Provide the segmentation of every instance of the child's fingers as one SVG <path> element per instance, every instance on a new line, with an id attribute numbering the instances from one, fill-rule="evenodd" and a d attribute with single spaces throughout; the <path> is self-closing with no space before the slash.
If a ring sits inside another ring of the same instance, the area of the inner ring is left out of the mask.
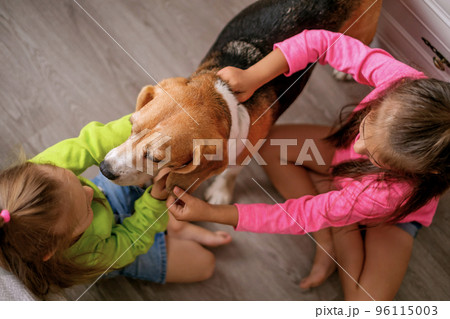
<path id="1" fill-rule="evenodd" d="M 183 214 L 183 206 L 179 204 L 179 200 L 178 202 L 174 197 L 170 196 L 166 202 L 166 206 L 167 206 L 169 212 L 178 220 Z"/>
<path id="2" fill-rule="evenodd" d="M 217 72 L 217 76 L 219 76 L 223 81 L 227 82 L 229 86 L 233 89 L 238 86 L 239 80 L 238 82 L 239 76 L 239 74 L 241 70 L 233 67 L 226 67 Z"/>
<path id="3" fill-rule="evenodd" d="M 217 75 L 222 78 L 222 77 L 226 77 L 227 75 L 232 69 L 231 67 L 227 67 L 223 68 L 217 72 Z"/>
<path id="4" fill-rule="evenodd" d="M 172 209 L 178 211 L 183 208 L 182 202 L 177 198 L 172 195 L 170 195 L 166 201 L 166 205 L 169 210 Z"/>
<path id="5" fill-rule="evenodd" d="M 184 189 L 183 191 L 180 187 L 176 186 L 173 188 L 173 192 L 177 197 L 181 197 L 179 196 L 183 195 L 184 191 Z"/>
<path id="6" fill-rule="evenodd" d="M 242 103 L 243 102 L 247 101 L 251 96 L 253 94 L 246 93 L 248 92 L 244 92 L 242 93 L 238 93 L 236 96 L 237 100 Z"/>
<path id="7" fill-rule="evenodd" d="M 243 102 L 245 101 L 244 97 L 245 99 L 245 95 L 241 93 L 237 93 L 237 95 L 235 92 L 235 97 L 237 98 L 238 102 Z"/>
<path id="8" fill-rule="evenodd" d="M 167 198 L 166 203 L 167 208 L 171 207 L 175 201 L 176 200 L 174 196 L 171 195 Z"/>
<path id="9" fill-rule="evenodd" d="M 177 186 L 175 186 L 174 190 L 173 188 L 173 193 L 180 199 L 187 204 L 190 203 L 196 199 L 195 197 L 194 197 Z"/>

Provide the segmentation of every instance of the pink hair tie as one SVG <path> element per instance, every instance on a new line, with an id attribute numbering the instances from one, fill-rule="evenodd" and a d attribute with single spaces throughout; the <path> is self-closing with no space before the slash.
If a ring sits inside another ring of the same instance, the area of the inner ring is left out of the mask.
<path id="1" fill-rule="evenodd" d="M 7 210 L 5 209 L 1 211 L 0 215 L 3 219 L 5 224 L 9 222 L 11 218 L 10 216 L 10 212 Z"/>

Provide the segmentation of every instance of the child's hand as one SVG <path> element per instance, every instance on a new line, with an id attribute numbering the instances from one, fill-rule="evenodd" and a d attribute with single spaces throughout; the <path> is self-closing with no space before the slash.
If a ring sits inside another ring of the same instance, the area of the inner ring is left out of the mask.
<path id="1" fill-rule="evenodd" d="M 211 214 L 210 213 L 213 208 L 213 206 L 187 193 L 178 187 L 173 188 L 173 193 L 179 198 L 177 199 L 172 194 L 168 199 L 166 204 L 168 209 L 177 220 L 182 221 L 207 221 Z"/>
<path id="2" fill-rule="evenodd" d="M 252 66 L 245 70 L 233 67 L 226 67 L 216 73 L 223 80 L 228 83 L 232 90 L 235 94 L 239 102 L 243 102 L 250 98 L 257 89 L 278 76 L 289 71 L 289 65 L 284 55 L 280 49 L 276 49 L 261 60 Z"/>
<path id="3" fill-rule="evenodd" d="M 239 102 L 243 102 L 249 99 L 258 88 L 257 81 L 249 71 L 233 67 L 226 67 L 217 72 L 217 75 L 228 84 L 235 95 Z"/>
<path id="4" fill-rule="evenodd" d="M 233 205 L 212 205 L 185 192 L 178 187 L 175 187 L 173 191 L 175 196 L 171 195 L 168 199 L 166 205 L 169 211 L 177 220 L 188 221 L 204 221 L 215 222 L 232 226 L 236 226 L 238 222 L 238 209 Z M 175 198 L 176 195 L 178 199 Z"/>
<path id="5" fill-rule="evenodd" d="M 168 196 L 168 192 L 166 190 L 166 181 L 168 174 L 157 180 L 154 180 L 154 183 L 151 190 L 151 196 L 156 199 L 159 200 L 166 200 Z"/>

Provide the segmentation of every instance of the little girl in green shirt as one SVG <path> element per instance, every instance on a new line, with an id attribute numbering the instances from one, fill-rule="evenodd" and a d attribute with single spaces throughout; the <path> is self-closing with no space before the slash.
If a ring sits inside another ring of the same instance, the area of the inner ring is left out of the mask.
<path id="1" fill-rule="evenodd" d="M 54 290 L 97 279 L 104 274 L 108 276 L 121 275 L 160 283 L 169 282 L 193 282 L 207 279 L 212 275 L 214 268 L 214 255 L 200 245 L 217 246 L 230 242 L 231 236 L 223 231 L 213 232 L 195 225 L 169 220 L 165 201 L 167 197 L 164 178 L 157 180 L 154 185 L 145 190 L 135 186 L 124 187 L 116 185 L 100 175 L 91 181 L 79 175 L 89 167 L 99 164 L 110 150 L 121 144 L 131 135 L 130 114 L 120 119 L 104 125 L 93 121 L 83 128 L 77 138 L 67 139 L 49 148 L 29 161 L 0 172 L 0 266 L 15 274 L 31 292 L 41 297 Z"/>

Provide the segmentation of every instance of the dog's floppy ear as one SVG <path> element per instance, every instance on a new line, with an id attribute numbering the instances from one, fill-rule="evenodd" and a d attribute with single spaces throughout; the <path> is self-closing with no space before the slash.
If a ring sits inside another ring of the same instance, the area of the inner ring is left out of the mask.
<path id="1" fill-rule="evenodd" d="M 169 173 L 166 184 L 168 189 L 171 191 L 175 185 L 185 189 L 190 188 L 188 192 L 191 192 L 197 188 L 203 181 L 214 175 L 221 173 L 228 165 L 228 160 L 227 147 L 226 144 L 222 146 L 222 152 L 217 150 L 215 145 L 199 145 L 195 147 L 192 160 L 185 166 L 181 168 L 173 170 Z M 219 153 L 223 153 L 217 159 L 213 159 L 210 157 L 216 157 Z"/>
<path id="2" fill-rule="evenodd" d="M 181 168 L 173 170 L 174 173 L 179 174 L 187 174 L 192 172 L 196 170 L 200 165 L 202 152 L 201 151 L 201 147 L 199 146 L 194 149 L 193 159 L 188 163 L 188 164 Z M 195 165 L 194 163 L 194 159 L 199 159 L 199 161 L 198 165 Z"/>
<path id="3" fill-rule="evenodd" d="M 152 85 L 148 85 L 144 87 L 143 87 L 138 95 L 136 105 L 136 110 L 134 111 L 138 111 L 149 102 L 154 98 L 154 92 L 155 90 L 153 86 Z"/>

